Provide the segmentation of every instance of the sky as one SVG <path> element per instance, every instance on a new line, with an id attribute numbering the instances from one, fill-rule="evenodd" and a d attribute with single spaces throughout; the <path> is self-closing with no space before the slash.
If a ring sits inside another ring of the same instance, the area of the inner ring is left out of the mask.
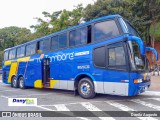
<path id="1" fill-rule="evenodd" d="M 33 18 L 39 17 L 42 18 L 43 18 L 42 12 L 45 11 L 51 13 L 52 13 L 55 11 L 66 9 L 68 10 L 72 10 L 74 7 L 74 6 L 79 4 L 82 3 L 84 7 L 91 3 L 92 4 L 93 4 L 95 0 L 0 0 L 0 29 L 5 27 L 14 26 L 21 27 L 25 27 L 29 29 L 31 25 L 35 25 L 37 24 L 37 20 Z"/>

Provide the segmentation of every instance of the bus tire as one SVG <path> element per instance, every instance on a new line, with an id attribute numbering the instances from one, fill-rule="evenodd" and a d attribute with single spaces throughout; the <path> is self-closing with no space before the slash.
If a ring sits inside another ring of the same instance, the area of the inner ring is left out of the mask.
<path id="1" fill-rule="evenodd" d="M 17 81 L 16 76 L 13 76 L 11 82 L 11 87 L 16 88 L 20 87 L 19 86 L 18 83 L 18 79 Z"/>
<path id="2" fill-rule="evenodd" d="M 88 78 L 83 78 L 79 81 L 78 86 L 78 91 L 79 95 L 83 98 L 88 99 L 94 98 L 96 94 L 94 89 L 94 85 L 92 81 Z"/>
<path id="3" fill-rule="evenodd" d="M 22 77 L 23 76 L 19 77 L 19 86 L 21 89 L 25 89 L 26 87 L 24 82 L 24 78 Z"/>

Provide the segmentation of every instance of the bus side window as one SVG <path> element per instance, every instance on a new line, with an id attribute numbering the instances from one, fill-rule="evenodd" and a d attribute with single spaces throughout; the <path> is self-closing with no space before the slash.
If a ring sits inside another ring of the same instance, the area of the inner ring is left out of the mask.
<path id="1" fill-rule="evenodd" d="M 4 61 L 8 60 L 8 55 L 9 51 L 5 51 L 4 56 Z"/>
<path id="2" fill-rule="evenodd" d="M 32 55 L 36 53 L 36 43 L 32 43 L 26 46 L 26 56 Z"/>
<path id="3" fill-rule="evenodd" d="M 87 43 L 87 27 L 83 27 L 75 30 L 72 30 L 69 35 L 69 46 L 75 46 L 82 45 Z"/>
<path id="4" fill-rule="evenodd" d="M 110 48 L 108 49 L 109 53 L 109 66 L 122 65 L 126 65 L 125 56 L 124 48 L 122 47 L 117 47 L 113 48 Z"/>
<path id="5" fill-rule="evenodd" d="M 25 55 L 25 46 L 24 46 L 17 48 L 17 58 L 22 57 Z"/>
<path id="6" fill-rule="evenodd" d="M 21 48 L 21 52 L 20 57 L 26 56 L 25 55 L 25 46 L 22 46 Z"/>
<path id="7" fill-rule="evenodd" d="M 49 39 L 45 39 L 39 42 L 39 47 L 40 53 L 42 53 L 46 52 L 50 50 L 50 39 L 48 38 Z"/>
<path id="8" fill-rule="evenodd" d="M 9 51 L 9 59 L 14 59 L 16 56 L 16 49 L 13 49 Z"/>
<path id="9" fill-rule="evenodd" d="M 74 30 L 70 32 L 69 35 L 69 46 L 75 46 L 75 42 L 76 30 Z"/>
<path id="10" fill-rule="evenodd" d="M 97 23 L 94 25 L 94 41 L 100 41 L 105 40 L 118 36 L 120 34 L 117 26 L 114 20 L 107 20 L 109 21 L 105 21 Z"/>
<path id="11" fill-rule="evenodd" d="M 26 56 L 30 55 L 30 51 L 31 51 L 30 45 L 27 45 L 26 48 Z"/>
<path id="12" fill-rule="evenodd" d="M 30 47 L 31 49 L 31 53 L 30 54 L 32 55 L 36 53 L 36 43 L 32 43 Z"/>
<path id="13" fill-rule="evenodd" d="M 64 34 L 59 35 L 59 48 L 61 49 L 62 48 L 66 48 L 67 46 L 67 33 L 62 33 Z"/>
<path id="14" fill-rule="evenodd" d="M 21 47 L 17 48 L 17 58 L 19 58 L 21 53 Z"/>
<path id="15" fill-rule="evenodd" d="M 51 50 L 56 50 L 60 47 L 59 46 L 58 36 L 53 36 L 51 39 Z"/>
<path id="16" fill-rule="evenodd" d="M 126 56 L 125 49 L 122 43 L 117 43 L 115 44 L 109 45 L 107 50 L 108 52 L 107 51 L 108 56 L 107 54 L 108 58 L 107 56 L 106 59 L 108 62 L 107 61 L 108 67 L 109 69 L 113 69 L 126 70 L 127 68 L 126 60 Z"/>
<path id="17" fill-rule="evenodd" d="M 82 27 L 84 28 L 80 28 L 80 44 L 86 44 L 87 42 L 87 27 Z"/>
<path id="18" fill-rule="evenodd" d="M 93 60 L 94 58 L 94 65 L 98 67 L 103 67 L 103 69 L 106 65 L 105 60 L 105 46 L 100 46 L 102 47 L 95 48 L 94 51 L 93 58 L 94 56 Z"/>

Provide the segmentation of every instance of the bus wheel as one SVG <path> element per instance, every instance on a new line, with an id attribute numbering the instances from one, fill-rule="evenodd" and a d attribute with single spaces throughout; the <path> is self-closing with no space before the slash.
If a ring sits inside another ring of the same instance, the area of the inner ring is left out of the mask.
<path id="1" fill-rule="evenodd" d="M 19 86 L 21 89 L 25 89 L 26 87 L 24 83 L 24 78 L 21 76 L 19 79 Z"/>
<path id="2" fill-rule="evenodd" d="M 18 81 L 14 75 L 12 78 L 11 85 L 11 87 L 18 88 L 19 86 L 18 85 Z"/>
<path id="3" fill-rule="evenodd" d="M 89 99 L 95 97 L 96 94 L 94 90 L 94 86 L 92 81 L 88 78 L 82 78 L 78 84 L 78 91 L 81 97 L 87 99 Z"/>

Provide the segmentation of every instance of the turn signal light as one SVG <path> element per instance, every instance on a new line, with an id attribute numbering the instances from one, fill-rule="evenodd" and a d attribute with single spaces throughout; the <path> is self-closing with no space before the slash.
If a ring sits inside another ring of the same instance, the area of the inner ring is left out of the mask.
<path id="1" fill-rule="evenodd" d="M 137 84 L 142 82 L 142 79 L 135 79 L 134 82 L 134 84 Z"/>

